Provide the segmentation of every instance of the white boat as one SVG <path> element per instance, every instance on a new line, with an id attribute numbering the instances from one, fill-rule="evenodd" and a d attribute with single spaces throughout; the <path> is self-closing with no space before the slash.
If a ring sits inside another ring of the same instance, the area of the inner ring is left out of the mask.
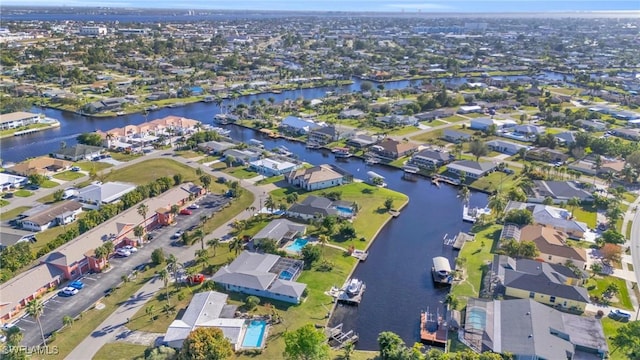
<path id="1" fill-rule="evenodd" d="M 250 139 L 247 143 L 250 145 L 255 146 L 260 148 L 264 148 L 264 146 L 262 142 L 258 140 L 254 139 Z"/>
<path id="2" fill-rule="evenodd" d="M 355 278 L 354 278 L 349 281 L 345 290 L 347 294 L 351 296 L 355 296 L 359 294 L 361 291 L 363 286 L 363 282 Z"/>

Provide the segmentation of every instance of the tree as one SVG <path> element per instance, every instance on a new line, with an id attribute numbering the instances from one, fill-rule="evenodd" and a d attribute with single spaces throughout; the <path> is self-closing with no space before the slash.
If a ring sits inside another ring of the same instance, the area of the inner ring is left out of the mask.
<path id="1" fill-rule="evenodd" d="M 616 334 L 611 339 L 611 343 L 617 348 L 613 351 L 620 349 L 625 352 L 629 359 L 640 358 L 640 321 L 633 321 L 623 325 L 616 330 Z"/>
<path id="2" fill-rule="evenodd" d="M 53 193 L 54 201 L 58 202 L 59 201 L 63 200 L 64 194 L 64 190 L 62 189 L 58 189 Z"/>
<path id="3" fill-rule="evenodd" d="M 348 240 L 354 239 L 357 235 L 355 228 L 351 223 L 344 223 L 344 224 L 340 226 L 339 233 L 339 235 Z"/>
<path id="4" fill-rule="evenodd" d="M 115 246 L 112 241 L 107 241 L 102 245 L 105 249 L 107 253 L 107 257 L 108 256 L 113 253 L 114 249 L 115 251 Z"/>
<path id="5" fill-rule="evenodd" d="M 140 244 L 142 244 L 143 243 L 142 238 L 145 232 L 143 226 L 137 225 L 139 226 L 134 227 L 133 232 L 134 232 L 134 236 L 138 237 Z"/>
<path id="6" fill-rule="evenodd" d="M 497 193 L 490 197 L 489 201 L 487 206 L 490 208 L 497 219 L 501 219 L 503 215 L 503 213 L 507 204 L 507 201 L 505 197 L 499 192 L 497 192 Z"/>
<path id="7" fill-rule="evenodd" d="M 42 327 L 40 319 L 44 312 L 44 304 L 38 299 L 34 299 L 27 303 L 26 309 L 26 313 L 34 318 L 38 324 L 41 334 L 43 345 L 47 346 L 46 345 L 46 341 Z"/>
<path id="8" fill-rule="evenodd" d="M 150 319 L 150 321 L 153 321 L 155 317 L 155 307 L 152 303 L 151 305 L 146 306 L 145 311 L 146 315 L 148 315 Z"/>
<path id="9" fill-rule="evenodd" d="M 506 223 L 512 223 L 517 225 L 522 226 L 533 224 L 533 217 L 532 213 L 525 209 L 515 209 L 517 210 L 512 210 L 508 212 L 505 216 L 504 221 Z"/>
<path id="10" fill-rule="evenodd" d="M 175 217 L 179 212 L 180 211 L 180 207 L 178 205 L 174 204 L 175 205 L 172 205 L 170 209 L 170 213 Z"/>
<path id="11" fill-rule="evenodd" d="M 236 255 L 237 255 L 239 251 L 243 248 L 242 240 L 237 238 L 233 238 L 229 243 L 229 249 L 230 251 L 234 251 Z"/>
<path id="12" fill-rule="evenodd" d="M 260 300 L 258 297 L 254 296 L 248 296 L 245 301 L 245 306 L 248 310 L 252 310 L 255 309 L 260 302 Z"/>
<path id="13" fill-rule="evenodd" d="M 151 256 L 151 260 L 154 265 L 159 265 L 165 262 L 165 256 L 164 252 L 162 248 L 157 248 L 152 252 Z"/>
<path id="14" fill-rule="evenodd" d="M 276 204 L 272 196 L 270 194 L 266 199 L 264 204 L 268 211 L 270 212 L 274 209 L 276 208 Z"/>
<path id="15" fill-rule="evenodd" d="M 539 252 L 534 242 L 532 241 L 522 241 L 520 242 L 514 239 L 507 239 L 502 242 L 501 247 L 502 252 L 511 257 L 518 258 L 522 257 L 525 258 L 534 258 L 538 256 Z"/>
<path id="16" fill-rule="evenodd" d="M 162 269 L 158 274 L 158 275 L 163 282 L 166 292 L 166 298 L 168 304 L 169 302 L 169 290 L 168 286 L 169 282 L 169 274 L 167 270 L 168 269 Z"/>
<path id="17" fill-rule="evenodd" d="M 216 250 L 217 248 L 220 244 L 220 239 L 218 238 L 214 238 L 212 239 L 207 241 L 207 246 L 213 248 L 213 255 L 215 258 L 216 254 Z"/>
<path id="18" fill-rule="evenodd" d="M 489 153 L 489 149 L 485 143 L 479 140 L 473 140 L 469 145 L 469 152 L 475 156 L 476 160 L 476 162 L 478 161 L 480 157 L 485 156 Z"/>
<path id="19" fill-rule="evenodd" d="M 378 344 L 380 349 L 380 358 L 383 360 L 391 360 L 396 359 L 396 355 L 402 352 L 405 347 L 404 341 L 396 334 L 389 331 L 385 331 L 380 333 L 377 339 Z"/>
<path id="20" fill-rule="evenodd" d="M 39 174 L 32 174 L 33 175 L 29 175 L 27 178 L 29 182 L 30 183 L 36 186 L 41 186 L 44 182 L 48 180 L 46 176 Z"/>
<path id="21" fill-rule="evenodd" d="M 605 243 L 599 250 L 599 251 L 604 259 L 608 261 L 609 263 L 614 262 L 620 261 L 622 254 L 622 250 L 620 246 L 612 243 Z"/>
<path id="22" fill-rule="evenodd" d="M 184 178 L 182 174 L 181 173 L 177 173 L 173 175 L 174 185 L 177 186 L 181 184 L 182 184 Z"/>
<path id="23" fill-rule="evenodd" d="M 167 269 L 168 271 L 173 273 L 174 278 L 176 286 L 178 283 L 177 279 L 178 273 L 178 271 L 180 266 L 176 257 L 172 254 L 171 253 L 167 259 Z"/>
<path id="24" fill-rule="evenodd" d="M 384 203 L 384 207 L 387 211 L 391 211 L 389 210 L 393 209 L 393 204 L 394 200 L 391 198 L 386 198 Z"/>
<path id="25" fill-rule="evenodd" d="M 543 201 L 542 204 L 547 205 L 553 205 L 554 201 L 552 197 L 550 196 L 546 196 Z"/>
<path id="26" fill-rule="evenodd" d="M 455 310 L 459 304 L 459 301 L 454 293 L 449 293 L 445 298 L 444 303 L 448 305 L 451 310 Z"/>
<path id="27" fill-rule="evenodd" d="M 514 187 L 509 190 L 507 197 L 509 200 L 522 202 L 526 202 L 526 195 L 522 189 L 521 187 Z"/>
<path id="28" fill-rule="evenodd" d="M 86 145 L 97 146 L 101 146 L 102 140 L 100 134 L 96 133 L 83 133 L 76 138 L 78 142 L 78 143 Z"/>
<path id="29" fill-rule="evenodd" d="M 140 203 L 137 208 L 137 212 L 143 219 L 143 225 L 146 230 L 146 223 L 147 215 L 149 210 L 148 205 L 144 204 L 145 203 Z"/>
<path id="30" fill-rule="evenodd" d="M 373 85 L 372 83 L 368 81 L 363 81 L 360 86 L 360 90 L 363 92 L 367 92 L 373 89 Z"/>
<path id="31" fill-rule="evenodd" d="M 337 217 L 332 215 L 328 215 L 330 216 L 325 216 L 321 221 L 321 228 L 323 228 L 324 229 L 326 234 L 331 235 L 333 234 L 335 230 L 335 226 L 337 222 Z"/>
<path id="32" fill-rule="evenodd" d="M 211 176 L 207 174 L 204 174 L 200 176 L 200 180 L 202 183 L 204 188 L 208 191 L 210 186 L 212 182 Z"/>
<path id="33" fill-rule="evenodd" d="M 227 155 L 226 157 L 225 155 L 225 162 L 229 168 L 230 167 L 236 162 L 236 161 L 235 157 L 231 155 Z"/>
<path id="34" fill-rule="evenodd" d="M 321 247 L 321 254 L 323 258 L 324 256 L 324 250 L 326 245 L 329 241 L 329 237 L 326 235 L 322 234 L 318 236 L 318 242 L 320 243 Z"/>
<path id="35" fill-rule="evenodd" d="M 304 263 L 307 268 L 311 268 L 311 267 L 315 262 L 321 258 L 321 252 L 319 248 L 315 246 L 307 244 L 302 248 L 301 253 Z"/>
<path id="36" fill-rule="evenodd" d="M 607 210 L 605 214 L 605 216 L 607 219 L 608 223 L 610 227 L 615 227 L 619 219 L 623 217 L 624 213 L 619 205 L 613 203 L 615 202 L 610 202 L 610 205 Z"/>
<path id="37" fill-rule="evenodd" d="M 590 266 L 590 270 L 595 274 L 601 273 L 603 271 L 603 267 L 601 263 L 599 262 L 593 262 Z"/>
<path id="38" fill-rule="evenodd" d="M 323 330 L 315 328 L 313 324 L 307 324 L 294 331 L 287 331 L 284 335 L 285 346 L 284 355 L 285 359 L 290 360 L 324 360 L 330 358 L 329 351 L 330 350 L 329 346 L 326 342 L 326 336 Z"/>
<path id="39" fill-rule="evenodd" d="M 233 354 L 233 349 L 231 343 L 225 338 L 223 333 L 219 328 L 211 327 L 200 327 L 190 333 L 184 342 L 177 359 L 184 360 L 200 359 L 205 360 L 220 360 L 230 358 Z"/>
<path id="40" fill-rule="evenodd" d="M 573 218 L 573 215 L 575 208 L 579 207 L 581 202 L 579 198 L 575 197 L 573 197 L 567 201 L 567 205 L 571 208 L 571 214 Z"/>
<path id="41" fill-rule="evenodd" d="M 351 357 L 353 353 L 355 350 L 355 346 L 353 342 L 349 341 L 343 347 L 343 352 L 342 359 L 345 360 L 351 360 Z"/>
<path id="42" fill-rule="evenodd" d="M 463 203 L 464 204 L 468 204 L 471 196 L 471 193 L 468 187 L 463 185 L 458 192 L 458 197 L 462 199 Z"/>
<path id="43" fill-rule="evenodd" d="M 620 233 L 614 229 L 608 229 L 602 233 L 599 240 L 604 243 L 619 244 L 621 244 L 625 242 L 625 238 L 623 234 Z"/>
<path id="44" fill-rule="evenodd" d="M 74 321 L 73 317 L 67 315 L 63 317 L 62 321 L 64 326 L 71 327 L 74 322 Z"/>

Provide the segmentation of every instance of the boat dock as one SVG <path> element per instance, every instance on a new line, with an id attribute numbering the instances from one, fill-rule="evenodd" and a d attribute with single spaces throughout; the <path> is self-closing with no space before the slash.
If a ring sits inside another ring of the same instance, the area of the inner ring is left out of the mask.
<path id="1" fill-rule="evenodd" d="M 442 317 L 438 316 L 434 320 L 434 315 L 428 311 L 421 311 L 420 324 L 420 338 L 422 342 L 432 345 L 445 347 L 447 342 L 447 326 Z"/>
<path id="2" fill-rule="evenodd" d="M 394 218 L 398 217 L 400 214 L 400 212 L 396 210 L 389 210 L 388 213 Z"/>
<path id="3" fill-rule="evenodd" d="M 486 208 L 469 208 L 467 203 L 463 205 L 463 210 L 462 219 L 463 221 L 468 222 L 475 223 L 480 216 L 483 215 L 488 215 L 491 213 L 490 209 Z"/>
<path id="4" fill-rule="evenodd" d="M 351 279 L 346 282 L 342 288 L 332 287 L 326 294 L 334 298 L 338 302 L 355 305 L 359 304 L 361 301 L 364 293 L 366 289 L 366 284 L 362 283 L 359 291 L 354 294 L 350 294 L 347 290 L 350 284 L 353 279 Z"/>
<path id="5" fill-rule="evenodd" d="M 439 175 L 436 175 L 432 177 L 432 184 L 439 186 L 441 182 L 443 182 L 452 185 L 456 185 L 454 186 L 460 185 L 460 181 L 456 179 L 451 178 Z"/>
<path id="6" fill-rule="evenodd" d="M 343 323 L 340 324 L 332 328 L 327 328 L 326 333 L 328 340 L 330 346 L 334 349 L 339 349 L 350 343 L 354 343 L 358 341 L 359 337 L 352 329 L 346 332 L 343 332 Z"/>
<path id="7" fill-rule="evenodd" d="M 474 241 L 475 237 L 474 236 L 463 232 L 459 232 L 456 236 L 451 238 L 447 238 L 447 235 L 445 235 L 444 240 L 444 245 L 451 246 L 456 250 L 461 250 L 466 242 Z"/>
<path id="8" fill-rule="evenodd" d="M 441 256 L 432 258 L 433 266 L 431 270 L 434 283 L 437 285 L 451 285 L 453 281 L 453 275 L 452 271 L 451 266 L 448 259 Z"/>
<path id="9" fill-rule="evenodd" d="M 350 255 L 361 261 L 365 261 L 366 260 L 368 256 L 368 252 L 362 250 L 350 248 L 349 251 Z"/>

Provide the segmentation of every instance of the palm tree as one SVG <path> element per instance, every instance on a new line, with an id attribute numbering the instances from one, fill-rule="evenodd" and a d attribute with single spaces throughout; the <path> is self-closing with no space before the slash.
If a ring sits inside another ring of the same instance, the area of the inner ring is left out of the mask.
<path id="1" fill-rule="evenodd" d="M 567 201 L 567 205 L 571 208 L 571 215 L 573 218 L 573 214 L 576 207 L 580 206 L 580 199 L 576 197 L 573 197 Z"/>
<path id="2" fill-rule="evenodd" d="M 168 271 L 172 272 L 177 285 L 178 284 L 177 279 L 177 275 L 179 267 L 178 261 L 174 254 L 170 254 L 168 258 L 167 259 L 167 267 Z"/>
<path id="3" fill-rule="evenodd" d="M 154 305 L 148 305 L 145 309 L 145 313 L 150 316 L 150 321 L 152 321 L 154 317 L 155 308 Z"/>
<path id="4" fill-rule="evenodd" d="M 180 209 L 180 207 L 179 206 L 174 204 L 175 205 L 172 205 L 170 209 L 170 212 L 173 216 L 175 221 L 175 216 L 179 213 Z"/>
<path id="5" fill-rule="evenodd" d="M 275 209 L 276 205 L 274 200 L 270 194 L 266 199 L 264 204 L 267 209 L 270 213 L 271 211 L 271 210 Z"/>
<path id="6" fill-rule="evenodd" d="M 143 203 L 141 203 L 137 208 L 137 212 L 139 215 L 143 217 L 144 227 L 146 230 L 146 222 L 147 216 L 149 209 L 147 205 Z"/>
<path id="7" fill-rule="evenodd" d="M 134 236 L 138 237 L 139 239 L 139 243 L 141 244 L 143 243 L 142 238 L 142 237 L 144 234 L 144 229 L 142 226 L 138 225 L 139 226 L 134 227 L 133 232 L 134 230 Z"/>
<path id="8" fill-rule="evenodd" d="M 463 203 L 464 204 L 468 204 L 470 199 L 471 195 L 470 191 L 468 187 L 463 185 L 460 189 L 458 195 L 458 197 L 462 199 Z"/>
<path id="9" fill-rule="evenodd" d="M 213 255 L 215 258 L 216 254 L 216 250 L 220 243 L 220 239 L 219 238 L 215 238 L 208 241 L 207 240 L 207 245 L 213 248 Z"/>
<path id="10" fill-rule="evenodd" d="M 37 299 L 32 299 L 27 305 L 26 309 L 26 313 L 34 318 L 37 322 L 39 326 L 43 343 L 46 347 L 46 341 L 42 327 L 40 319 L 44 312 L 44 305 L 41 301 Z"/>
<path id="11" fill-rule="evenodd" d="M 204 250 L 204 231 L 200 228 L 198 228 L 198 229 L 194 231 L 193 238 L 199 240 L 201 245 L 201 250 Z"/>
<path id="12" fill-rule="evenodd" d="M 323 235 L 319 235 L 318 240 L 321 245 L 322 253 L 322 257 L 324 257 L 324 253 L 325 245 L 329 242 L 329 238 L 327 235 L 321 234 Z"/>
<path id="13" fill-rule="evenodd" d="M 355 349 L 353 342 L 348 342 L 343 348 L 343 354 L 342 358 L 345 360 L 350 360 L 353 353 Z"/>
<path id="14" fill-rule="evenodd" d="M 106 261 L 106 257 L 108 256 L 108 253 L 105 247 L 103 246 L 99 246 L 94 250 L 94 254 L 96 259 L 100 259 L 102 263 L 103 262 Z"/>
<path id="15" fill-rule="evenodd" d="M 496 217 L 496 219 L 500 219 L 503 212 L 506 206 L 506 201 L 504 196 L 499 192 L 497 192 L 497 193 L 490 197 L 488 205 L 488 207 L 492 210 Z"/>
<path id="16" fill-rule="evenodd" d="M 63 317 L 62 321 L 64 325 L 65 326 L 69 326 L 69 327 L 74 323 L 74 319 L 71 316 L 67 315 Z"/>
<path id="17" fill-rule="evenodd" d="M 162 269 L 158 274 L 160 278 L 163 282 L 165 287 L 166 293 L 166 298 L 168 304 L 169 302 L 169 291 L 168 287 L 169 281 L 169 272 L 166 270 L 168 269 Z"/>
<path id="18" fill-rule="evenodd" d="M 107 257 L 115 250 L 115 246 L 112 241 L 107 241 L 102 245 L 105 249 L 107 253 Z"/>
<path id="19" fill-rule="evenodd" d="M 196 258 L 196 262 L 201 264 L 203 265 L 203 269 L 205 268 L 208 262 L 208 251 L 205 249 L 200 249 L 195 252 Z"/>
<path id="20" fill-rule="evenodd" d="M 232 251 L 232 250 L 235 251 L 236 256 L 240 250 L 241 250 L 243 245 L 241 240 L 237 238 L 234 237 L 230 242 L 229 245 L 229 250 Z"/>

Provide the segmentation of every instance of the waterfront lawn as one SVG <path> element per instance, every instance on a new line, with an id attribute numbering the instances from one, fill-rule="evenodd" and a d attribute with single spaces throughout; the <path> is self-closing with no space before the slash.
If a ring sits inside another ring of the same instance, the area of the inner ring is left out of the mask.
<path id="1" fill-rule="evenodd" d="M 402 168 L 406 162 L 411 159 L 411 156 L 403 156 L 405 157 L 401 157 L 389 163 L 389 165 L 400 168 Z"/>
<path id="2" fill-rule="evenodd" d="M 457 296 L 460 301 L 459 309 L 465 307 L 468 297 L 478 297 L 482 284 L 482 278 L 488 265 L 493 259 L 492 249 L 499 236 L 501 230 L 501 226 L 496 224 L 486 226 L 476 233 L 474 242 L 466 242 L 458 257 L 465 259 L 465 264 L 461 266 L 464 268 L 464 280 L 453 284 L 451 292 Z"/>
<path id="3" fill-rule="evenodd" d="M 587 289 L 590 296 L 595 297 L 603 298 L 603 294 L 610 284 L 616 284 L 620 292 L 613 297 L 610 305 L 616 307 L 633 311 L 633 308 L 625 280 L 611 276 L 602 276 L 598 275 L 587 280 L 584 285 Z"/>
<path id="4" fill-rule="evenodd" d="M 30 209 L 31 208 L 27 206 L 23 206 L 21 207 L 17 207 L 11 210 L 1 213 L 0 214 L 0 221 L 5 221 L 10 220 L 16 217 L 26 210 Z"/>
<path id="5" fill-rule="evenodd" d="M 511 175 L 498 171 L 496 171 L 486 176 L 476 180 L 469 183 L 469 179 L 467 182 L 470 188 L 493 193 L 499 190 L 506 192 L 510 189 L 516 185 L 519 180 L 518 174 L 522 170 L 518 168 L 512 168 L 516 173 Z"/>
<path id="6" fill-rule="evenodd" d="M 595 209 L 591 205 L 587 205 L 574 209 L 573 214 L 576 220 L 586 223 L 589 228 L 594 229 L 597 227 L 597 213 Z M 619 221 L 621 226 L 622 221 Z"/>
<path id="7" fill-rule="evenodd" d="M 122 162 L 127 162 L 134 159 L 141 157 L 144 154 L 135 153 L 115 152 L 110 152 L 112 159 Z"/>
<path id="8" fill-rule="evenodd" d="M 86 176 L 85 174 L 80 172 L 74 171 L 64 171 L 66 172 L 59 173 L 53 176 L 54 178 L 65 181 L 72 181 L 83 177 Z"/>
<path id="9" fill-rule="evenodd" d="M 253 178 L 259 175 L 258 173 L 252 170 L 247 167 L 240 166 L 238 167 L 231 167 L 227 168 L 222 172 L 224 172 L 233 176 L 239 179 L 248 179 Z"/>
<path id="10" fill-rule="evenodd" d="M 121 341 L 109 343 L 102 346 L 98 352 L 94 355 L 93 360 L 120 360 L 139 359 L 143 359 L 145 351 L 148 347 L 145 345 L 141 345 L 133 344 Z"/>
<path id="11" fill-rule="evenodd" d="M 13 196 L 24 197 L 28 197 L 33 195 L 34 193 L 30 191 L 22 189 L 21 189 L 19 190 L 18 190 L 13 193 L 15 195 Z"/>
<path id="12" fill-rule="evenodd" d="M 83 161 L 75 163 L 75 167 L 76 166 L 80 167 L 81 170 L 86 171 L 90 171 L 94 168 L 96 172 L 99 172 L 103 170 L 108 168 L 113 167 L 113 165 L 108 163 L 102 162 Z"/>
<path id="13" fill-rule="evenodd" d="M 161 177 L 166 176 L 172 179 L 173 175 L 178 174 L 182 174 L 184 182 L 191 181 L 196 181 L 197 177 L 195 173 L 195 169 L 189 166 L 170 159 L 159 158 L 143 161 L 137 164 L 113 171 L 107 174 L 106 181 L 114 181 L 131 182 L 139 185 L 146 184 Z"/>

